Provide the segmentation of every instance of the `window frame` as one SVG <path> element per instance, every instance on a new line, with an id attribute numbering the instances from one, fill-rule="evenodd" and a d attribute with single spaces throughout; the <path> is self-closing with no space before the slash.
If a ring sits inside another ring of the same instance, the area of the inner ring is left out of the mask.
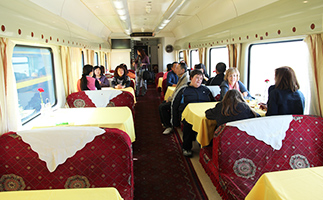
<path id="1" fill-rule="evenodd" d="M 226 48 L 227 50 L 228 51 L 229 51 L 227 47 L 228 46 L 219 46 L 215 47 L 209 48 L 209 74 L 211 78 L 212 72 L 212 65 L 211 64 L 212 60 L 211 53 L 212 49 Z M 227 70 L 229 67 L 229 63 L 227 66 Z M 229 55 L 228 57 L 228 64 L 229 62 Z"/>
<path id="2" fill-rule="evenodd" d="M 293 39 L 289 40 L 284 40 L 264 42 L 255 43 L 249 44 L 248 49 L 248 57 L 247 78 L 247 88 L 249 92 L 250 88 L 250 77 L 251 79 L 250 75 L 251 55 L 251 50 L 252 46 L 259 45 L 271 44 L 280 43 L 285 43 L 294 42 L 303 41 L 303 39 Z"/>
<path id="3" fill-rule="evenodd" d="M 192 56 L 193 58 L 192 53 L 193 51 L 197 52 L 198 55 L 198 49 L 193 49 L 191 50 L 190 51 L 190 64 L 191 70 L 193 68 L 194 70 L 194 68 L 195 63 L 193 66 L 192 61 Z M 198 62 L 197 64 L 199 64 Z"/>
<path id="4" fill-rule="evenodd" d="M 14 51 L 15 47 L 31 48 L 36 49 L 45 49 L 49 50 L 52 66 L 51 65 L 52 73 L 53 89 L 54 89 L 53 93 L 55 97 L 54 103 L 52 104 L 51 105 L 52 108 L 58 104 L 58 97 L 56 80 L 55 67 L 55 62 L 54 55 L 52 47 L 46 46 L 36 46 L 25 44 L 16 44 L 13 48 L 13 53 L 12 58 L 14 54 Z M 38 113 L 31 117 L 27 120 L 23 122 L 21 121 L 22 126 L 26 125 L 28 123 L 37 117 L 41 114 L 39 111 Z M 18 93 L 18 88 L 17 90 L 17 95 Z M 17 80 L 15 80 L 16 82 L 17 85 Z M 13 70 L 14 72 L 14 67 Z M 18 100 L 19 102 L 19 97 Z M 13 63 L 12 64 L 13 66 Z"/>

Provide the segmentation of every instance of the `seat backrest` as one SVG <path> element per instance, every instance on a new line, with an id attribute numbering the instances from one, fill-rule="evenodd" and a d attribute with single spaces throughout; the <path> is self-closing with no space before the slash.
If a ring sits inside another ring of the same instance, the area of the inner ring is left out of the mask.
<path id="1" fill-rule="evenodd" d="M 263 173 L 268 172 L 318 166 L 323 166 L 323 118 L 319 117 L 304 115 L 294 115 L 286 134 L 285 138 L 282 142 L 282 146 L 280 150 L 275 150 L 270 146 L 252 136 L 248 135 L 245 131 L 242 131 L 235 127 L 223 125 L 216 130 L 217 137 L 214 137 L 213 144 L 212 161 L 218 170 L 220 183 L 226 183 L 224 189 L 226 193 L 232 195 L 234 199 L 244 199 L 259 178 Z M 267 117 L 255 120 L 262 120 L 270 117 Z"/>
<path id="2" fill-rule="evenodd" d="M 134 106 L 135 104 L 133 95 L 129 92 L 125 91 L 121 91 L 123 92 L 119 95 L 110 100 L 109 104 L 106 106 L 109 107 L 122 106 L 126 106 L 130 108 L 132 112 L 133 116 L 134 119 L 135 117 L 135 111 Z"/>
<path id="3" fill-rule="evenodd" d="M 38 154 L 31 149 L 30 145 L 26 143 L 14 132 L 7 133 L 0 136 L 0 151 L 1 155 L 0 160 L 0 191 L 7 191 L 53 189 L 58 189 L 100 187 L 115 187 L 123 198 L 129 200 L 133 199 L 134 182 L 133 179 L 133 163 L 131 143 L 128 134 L 118 129 L 114 129 L 106 128 L 104 133 L 95 137 L 92 142 L 87 143 L 85 147 L 75 153 L 75 155 L 69 158 L 62 164 L 58 166 L 54 172 L 50 173 L 47 168 L 45 162 L 38 158 Z"/>
<path id="4" fill-rule="evenodd" d="M 156 74 L 155 80 L 155 84 L 157 87 L 159 79 L 161 77 L 163 77 L 164 72 L 160 72 Z"/>
<path id="5" fill-rule="evenodd" d="M 167 90 L 167 79 L 164 79 L 162 83 L 162 87 L 163 95 L 165 95 Z"/>
<path id="6" fill-rule="evenodd" d="M 92 101 L 86 94 L 84 91 L 80 91 L 78 92 L 74 92 L 67 96 L 66 101 L 69 107 L 71 108 L 75 108 L 92 107 L 96 107 L 94 103 Z"/>
<path id="7" fill-rule="evenodd" d="M 134 116 L 134 106 L 135 104 L 133 95 L 130 92 L 117 90 L 97 90 L 95 91 L 84 91 L 72 93 L 71 94 L 67 96 L 66 101 L 69 107 L 72 108 L 94 107 L 105 107 L 124 106 L 128 106 L 131 110 L 133 114 L 133 118 Z M 87 94 L 87 93 L 91 96 L 95 97 L 97 98 L 91 99 Z M 108 95 L 112 93 L 114 94 L 118 94 L 116 95 Z M 102 97 L 104 96 L 105 98 Z"/>
<path id="8" fill-rule="evenodd" d="M 219 93 L 220 95 L 220 87 L 218 86 L 205 86 L 209 88 L 209 89 L 212 93 L 213 97 L 216 97 Z"/>

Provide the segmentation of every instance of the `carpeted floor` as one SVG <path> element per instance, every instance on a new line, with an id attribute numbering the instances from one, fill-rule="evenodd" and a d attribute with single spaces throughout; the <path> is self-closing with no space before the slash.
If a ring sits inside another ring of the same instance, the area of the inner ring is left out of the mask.
<path id="1" fill-rule="evenodd" d="M 135 200 L 193 200 L 206 200 L 207 197 L 197 177 L 190 161 L 190 159 L 185 158 L 182 154 L 179 135 L 175 134 L 165 135 L 162 134 L 163 130 L 160 121 L 158 109 L 160 102 L 159 96 L 154 86 L 155 85 L 149 85 L 147 94 L 143 97 L 137 97 L 135 124 L 136 140 L 133 144 L 134 158 L 134 172 L 135 190 L 134 192 Z"/>

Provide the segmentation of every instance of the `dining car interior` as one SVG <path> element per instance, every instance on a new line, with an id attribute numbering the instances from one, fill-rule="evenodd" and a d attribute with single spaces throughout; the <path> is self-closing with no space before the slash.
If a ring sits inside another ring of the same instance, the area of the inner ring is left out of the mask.
<path id="1" fill-rule="evenodd" d="M 54 0 L 0 0 L 0 199 L 52 199 L 165 200 L 274 200 L 322 199 L 323 173 L 323 0 Z"/>

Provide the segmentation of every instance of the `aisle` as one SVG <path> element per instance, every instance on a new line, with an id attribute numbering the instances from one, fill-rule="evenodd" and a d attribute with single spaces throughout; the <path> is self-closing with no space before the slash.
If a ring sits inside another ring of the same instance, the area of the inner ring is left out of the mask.
<path id="1" fill-rule="evenodd" d="M 203 200 L 207 198 L 203 189 L 199 181 L 189 160 L 183 157 L 179 142 L 179 137 L 174 134 L 166 135 L 162 135 L 163 129 L 160 122 L 158 107 L 160 103 L 158 94 L 154 86 L 150 86 L 145 97 L 137 97 L 135 124 L 136 140 L 133 144 L 134 158 L 134 172 L 135 190 L 134 192 L 135 200 L 162 199 L 168 200 L 172 199 L 191 200 Z"/>

